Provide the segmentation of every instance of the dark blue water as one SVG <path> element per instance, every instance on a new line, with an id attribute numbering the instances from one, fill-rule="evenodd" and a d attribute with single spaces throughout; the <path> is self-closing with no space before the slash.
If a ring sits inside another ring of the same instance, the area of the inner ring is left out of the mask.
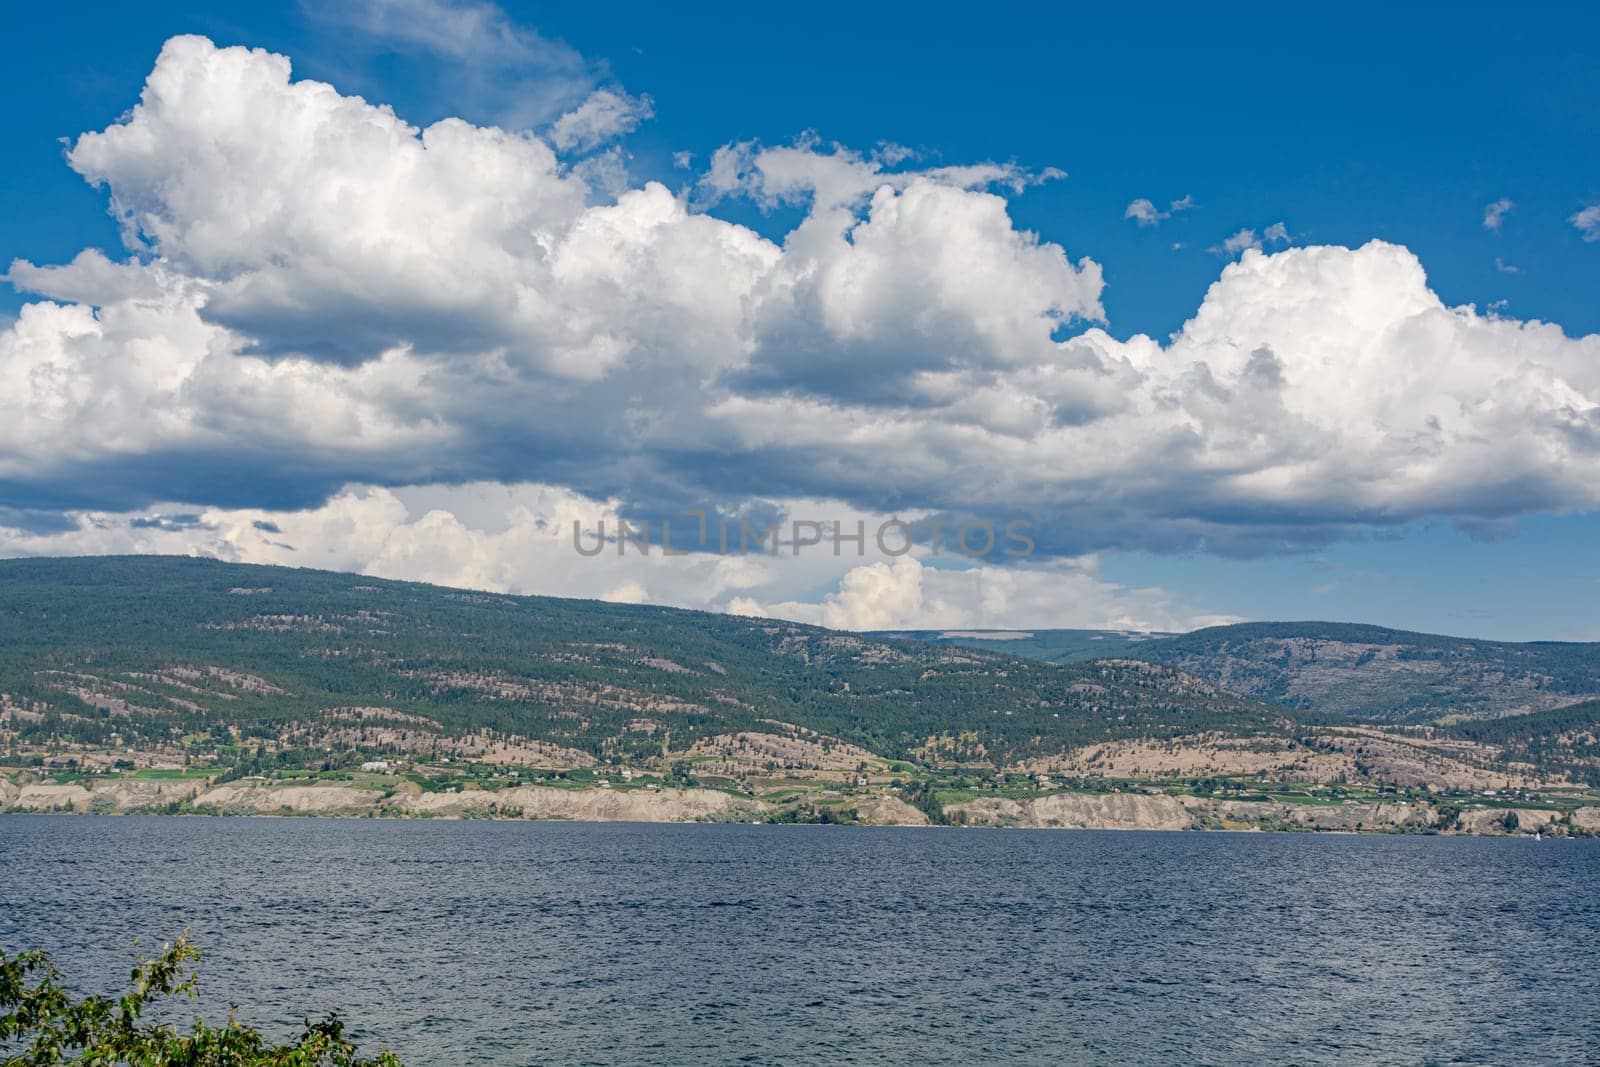
<path id="1" fill-rule="evenodd" d="M 207 952 L 202 981 L 209 1011 L 236 1000 L 244 1015 L 283 1037 L 302 1016 L 340 1007 L 367 1048 L 382 1041 L 413 1065 L 573 1063 L 1600 1063 L 1600 842 L 1333 836 L 344 820 L 0 816 L 0 945 L 47 948 L 85 985 L 108 990 L 125 977 L 135 938 L 149 946 L 188 927 Z"/>

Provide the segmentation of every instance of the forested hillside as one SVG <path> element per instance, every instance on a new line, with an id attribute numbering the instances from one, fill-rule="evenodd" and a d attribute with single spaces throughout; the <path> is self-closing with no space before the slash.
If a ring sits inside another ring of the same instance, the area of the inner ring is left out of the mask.
<path id="1" fill-rule="evenodd" d="M 789 724 L 896 759 L 936 749 L 950 758 L 1007 762 L 1107 739 L 1171 737 L 1205 731 L 1247 735 L 1293 728 L 1281 710 L 1215 688 L 1168 667 L 1120 660 L 1060 666 L 917 642 L 873 639 L 784 622 L 598 602 L 492 595 L 315 571 L 237 565 L 184 557 L 0 560 L 0 693 L 22 738 L 170 742 L 181 737 L 244 744 L 254 737 L 315 746 L 377 736 L 417 746 L 431 738 L 524 739 L 598 757 L 659 754 L 710 736 Z"/>
<path id="2" fill-rule="evenodd" d="M 1243 624 L 1202 630 L 1153 643 L 1138 653 L 1142 658 L 1180 668 L 1230 690 L 1292 707 L 1375 722 L 1421 723 L 1522 714 L 1574 703 L 1600 694 L 1600 645 L 1556 642 L 1512 643 L 1429 635 L 1363 625 L 1308 622 Z"/>
<path id="3" fill-rule="evenodd" d="M 1430 723 L 1521 714 L 1555 708 L 1600 696 L 1600 644 L 1551 642 L 1513 643 L 1415 633 L 1368 625 L 1317 622 L 1243 623 L 1180 634 L 1137 635 L 1118 631 L 1040 630 L 1009 637 L 1005 632 L 905 631 L 903 636 L 955 646 L 997 650 L 1049 662 L 1074 663 L 1099 655 L 1118 655 L 1173 666 L 1227 690 L 1317 715 L 1381 723 Z"/>
<path id="4" fill-rule="evenodd" d="M 1498 748 L 1507 758 L 1568 775 L 1576 780 L 1595 777 L 1595 768 L 1600 766 L 1600 699 L 1515 717 L 1463 722 L 1448 728 L 1450 734 L 1478 744 Z"/>

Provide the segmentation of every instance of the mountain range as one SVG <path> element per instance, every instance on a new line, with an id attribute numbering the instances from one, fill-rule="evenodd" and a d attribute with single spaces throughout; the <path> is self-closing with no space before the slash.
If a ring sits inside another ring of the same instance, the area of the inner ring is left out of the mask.
<path id="1" fill-rule="evenodd" d="M 335 573 L 169 557 L 0 560 L 0 738 L 16 757 L 99 751 L 230 761 L 270 749 L 283 762 L 313 762 L 333 752 L 401 754 L 418 759 L 467 758 L 552 767 L 714 761 L 748 774 L 806 763 L 904 762 L 910 766 L 1162 774 L 1245 769 L 1426 782 L 1534 772 L 1590 780 L 1600 771 L 1600 645 L 1551 643 L 1509 644 L 1321 622 L 1243 624 L 1178 635 L 1073 630 L 844 633 L 783 621 L 653 607 L 475 592 Z"/>

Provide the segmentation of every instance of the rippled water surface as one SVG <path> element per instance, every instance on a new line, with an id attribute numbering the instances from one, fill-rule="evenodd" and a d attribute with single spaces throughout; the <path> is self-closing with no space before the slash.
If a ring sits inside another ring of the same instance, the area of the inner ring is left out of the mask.
<path id="1" fill-rule="evenodd" d="M 0 816 L 0 946 L 49 948 L 71 975 L 105 991 L 125 976 L 135 938 L 149 945 L 189 927 L 207 953 L 202 977 L 208 1011 L 235 1000 L 245 1016 L 286 1037 L 292 1022 L 335 1006 L 354 1022 L 365 1048 L 383 1042 L 412 1064 L 653 1063 L 1600 1063 L 1600 843 L 1457 838 L 346 820 Z"/>

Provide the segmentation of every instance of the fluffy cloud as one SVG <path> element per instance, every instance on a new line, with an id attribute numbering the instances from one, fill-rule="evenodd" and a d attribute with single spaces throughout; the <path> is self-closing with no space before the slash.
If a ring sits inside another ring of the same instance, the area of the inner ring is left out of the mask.
<path id="1" fill-rule="evenodd" d="M 1497 231 L 1501 228 L 1504 218 L 1514 207 L 1513 201 L 1508 198 L 1500 198 L 1485 207 L 1482 219 L 1482 225 L 1485 230 Z"/>
<path id="2" fill-rule="evenodd" d="M 391 113 L 312 81 L 291 82 L 288 59 L 261 51 L 217 50 L 203 38 L 183 37 L 166 44 L 138 105 L 124 122 L 78 139 L 67 159 L 89 182 L 109 189 L 130 247 L 148 247 L 165 265 L 204 286 L 206 319 L 244 332 L 261 351 L 357 361 L 399 346 L 477 351 L 538 337 L 543 366 L 581 375 L 608 347 L 596 331 L 555 326 L 562 309 L 551 306 L 548 266 L 537 253 L 541 235 L 570 227 L 584 210 L 587 188 L 559 172 L 554 152 L 540 139 L 448 119 L 420 132 Z"/>
<path id="3" fill-rule="evenodd" d="M 884 420 L 863 409 L 744 399 L 727 405 L 726 417 L 740 419 L 752 447 L 773 442 L 781 426 L 789 444 L 826 451 L 843 439 L 877 456 L 870 479 L 901 486 L 921 480 L 944 506 L 1019 510 L 1041 517 L 1058 550 L 1075 551 L 1106 544 L 1258 550 L 1347 535 L 1356 524 L 1395 524 L 1435 514 L 1496 518 L 1539 510 L 1592 509 L 1600 500 L 1593 479 L 1600 465 L 1600 338 L 1568 339 L 1558 328 L 1445 307 L 1432 292 L 1417 258 L 1398 246 L 1375 242 L 1358 249 L 1310 247 L 1270 255 L 1250 250 L 1212 287 L 1195 317 L 1165 346 L 1142 336 L 1122 342 L 1095 328 L 1069 343 L 1088 362 L 1119 370 L 1131 383 L 1118 410 L 1079 422 L 1060 421 L 1011 437 L 928 416 Z M 1039 367 L 1002 379 L 1021 395 L 1046 399 L 1054 376 Z M 966 476 L 973 457 L 982 454 L 980 476 Z M 852 474 L 830 466 L 836 486 Z"/>
<path id="4" fill-rule="evenodd" d="M 512 129 L 527 129 L 547 123 L 566 112 L 610 79 L 604 64 L 592 63 L 571 47 L 512 21 L 501 7 L 486 0 L 343 0 L 337 4 L 300 0 L 303 13 L 334 31 L 339 40 L 340 70 L 351 74 L 355 59 L 382 57 L 388 67 L 396 57 L 426 56 L 427 64 L 403 70 L 408 78 L 433 80 L 458 114 Z"/>
<path id="5" fill-rule="evenodd" d="M 1276 245 L 1288 245 L 1291 241 L 1291 236 L 1285 223 L 1280 221 L 1272 224 L 1264 229 L 1259 236 L 1254 228 L 1243 228 L 1227 238 L 1219 245 L 1209 249 L 1213 252 L 1232 256 L 1248 250 L 1262 251 L 1265 247 Z"/>
<path id="6" fill-rule="evenodd" d="M 1569 220 L 1572 225 L 1579 230 L 1585 242 L 1593 242 L 1600 241 L 1600 204 L 1588 206 L 1571 216 Z"/>
<path id="7" fill-rule="evenodd" d="M 800 388 L 819 396 L 865 399 L 879 404 L 947 406 L 968 395 L 973 378 L 1014 368 L 1050 364 L 1094 378 L 1101 368 L 1078 365 L 1054 338 L 1059 329 L 1078 320 L 1100 318 L 1101 268 L 1089 259 L 1073 264 L 1061 247 L 1014 230 L 1003 199 L 918 177 L 899 190 L 884 184 L 871 196 L 864 219 L 844 209 L 815 213 L 789 236 L 784 255 L 766 281 L 756 321 L 757 347 L 739 384 L 780 391 Z M 1093 379 L 1080 387 L 1087 396 L 1096 392 Z"/>
<path id="8" fill-rule="evenodd" d="M 951 552 L 936 557 L 924 542 L 915 556 L 885 556 L 871 539 L 835 555 L 827 541 L 795 555 L 786 541 L 782 555 L 738 554 L 737 535 L 730 535 L 730 552 L 674 555 L 617 544 L 617 503 L 590 499 L 553 485 L 480 483 L 457 486 L 345 487 L 320 506 L 299 510 L 156 507 L 133 513 L 73 512 L 59 528 L 29 532 L 0 522 L 0 555 L 200 554 L 237 562 L 306 566 L 498 592 L 572 596 L 764 615 L 855 630 L 918 626 L 1071 626 L 1170 631 L 1234 620 L 1187 607 L 1159 590 L 1130 588 L 1102 579 L 1095 557 L 1050 561 L 1024 568 L 975 565 Z M 785 511 L 877 526 L 884 516 L 858 514 L 832 501 L 790 501 Z M 674 530 L 674 544 L 691 544 L 697 531 L 692 519 Z M 610 537 L 598 552 L 593 534 L 602 524 Z M 573 523 L 579 524 L 583 554 L 574 545 Z"/>
<path id="9" fill-rule="evenodd" d="M 1137 198 L 1129 204 L 1124 215 L 1124 219 L 1133 219 L 1140 226 L 1155 226 L 1181 212 L 1188 210 L 1194 206 L 1192 197 L 1187 195 L 1179 199 L 1171 202 L 1165 211 L 1161 210 L 1148 198 Z"/>
<path id="10" fill-rule="evenodd" d="M 654 114 L 653 102 L 648 96 L 632 97 L 623 92 L 605 88 L 594 91 L 579 107 L 557 119 L 550 129 L 550 139 L 557 149 L 563 151 L 586 151 L 614 138 L 630 133 Z"/>
<path id="11" fill-rule="evenodd" d="M 931 182 L 960 189 L 1006 188 L 1016 195 L 1033 186 L 1066 178 L 1066 172 L 1052 166 L 1034 174 L 1014 164 L 983 163 L 912 170 L 892 168 L 916 156 L 903 146 L 883 144 L 869 157 L 838 144 L 824 146 L 815 136 L 807 134 L 789 146 L 769 147 L 750 141 L 724 145 L 713 154 L 708 171 L 699 182 L 700 191 L 709 205 L 732 194 L 749 197 L 768 209 L 785 204 L 812 203 L 816 216 L 824 216 L 858 203 L 872 193 L 885 188 L 902 189 L 914 183 Z"/>
<path id="12" fill-rule="evenodd" d="M 817 602 L 786 602 L 764 605 L 749 597 L 734 598 L 728 609 L 739 614 L 780 617 L 845 630 L 1065 627 L 1151 631 L 1180 631 L 1241 621 L 1238 617 L 1198 612 L 1176 604 L 1160 589 L 1131 589 L 1102 581 L 1094 558 L 1060 562 L 1048 567 L 981 567 L 941 570 L 909 557 L 855 566 L 841 578 L 836 589 Z"/>
<path id="13" fill-rule="evenodd" d="M 1005 163 L 916 169 L 899 150 L 864 155 L 805 139 L 791 146 L 727 145 L 687 195 L 654 183 L 612 190 L 618 170 L 566 163 L 546 137 L 448 119 L 423 128 L 323 83 L 293 80 L 285 58 L 186 36 L 165 46 L 138 105 L 123 120 L 72 145 L 69 164 L 109 194 L 132 258 L 86 252 L 64 266 L 12 263 L 11 283 L 39 295 L 0 336 L 0 504 L 15 526 L 81 533 L 76 515 L 133 511 L 161 501 L 183 509 L 321 513 L 356 484 L 374 501 L 424 485 L 484 482 L 555 487 L 636 517 L 699 504 L 729 513 L 821 498 L 859 509 L 1034 521 L 1041 554 L 1070 560 L 1117 547 L 1254 552 L 1290 549 L 1434 515 L 1477 523 L 1600 506 L 1600 339 L 1441 303 L 1412 253 L 1390 243 L 1292 248 L 1283 224 L 1230 238 L 1231 263 L 1173 338 L 1117 337 L 1103 324 L 1101 267 L 1013 223 L 1006 197 L 1048 178 Z M 847 620 L 897 618 L 905 605 L 942 620 L 959 581 L 999 590 L 1006 568 L 980 567 L 978 577 L 881 561 L 883 567 L 784 592 L 769 575 L 717 594 Z M 373 545 L 347 524 L 351 565 L 391 558 L 502 561 L 505 552 Z M 800 221 L 778 242 L 714 214 L 728 196 L 793 210 Z M 664 572 L 609 574 L 588 593 L 672 599 Z M 362 520 L 471 544 L 444 507 L 431 522 Z M 447 565 L 473 584 L 512 586 L 498 562 Z"/>

